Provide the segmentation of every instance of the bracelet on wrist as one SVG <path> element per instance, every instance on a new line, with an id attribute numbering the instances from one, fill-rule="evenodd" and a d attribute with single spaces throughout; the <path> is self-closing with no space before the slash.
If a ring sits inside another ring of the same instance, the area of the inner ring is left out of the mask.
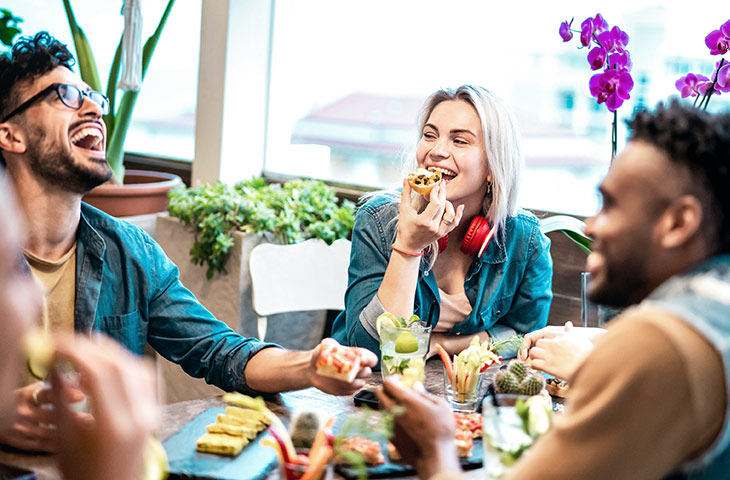
<path id="1" fill-rule="evenodd" d="M 423 255 L 425 251 L 421 250 L 420 252 L 412 252 L 404 250 L 403 250 L 392 245 L 391 248 L 395 251 L 405 255 L 415 257 L 419 257 Z"/>

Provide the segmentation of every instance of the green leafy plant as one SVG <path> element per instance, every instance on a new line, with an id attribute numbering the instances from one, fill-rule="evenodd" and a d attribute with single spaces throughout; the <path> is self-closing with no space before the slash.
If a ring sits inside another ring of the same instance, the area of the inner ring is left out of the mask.
<path id="1" fill-rule="evenodd" d="M 107 130 L 106 157 L 113 174 L 114 183 L 122 184 L 124 179 L 123 150 L 134 107 L 139 91 L 125 91 L 118 102 L 116 96 L 117 84 L 121 70 L 122 54 L 122 41 L 121 38 L 113 59 L 107 84 L 106 95 L 110 101 L 110 111 L 104 118 Z M 77 59 L 82 79 L 93 89 L 97 91 L 102 91 L 99 75 L 89 41 L 77 22 L 69 0 L 63 0 L 64 7 L 72 34 L 77 55 Z M 169 0 L 156 29 L 144 44 L 142 64 L 142 78 L 146 74 L 149 64 L 161 34 L 175 1 Z"/>
<path id="2" fill-rule="evenodd" d="M 224 271 L 230 248 L 234 243 L 232 234 L 236 231 L 261 235 L 271 242 L 281 244 L 293 244 L 312 238 L 319 238 L 330 244 L 336 240 L 348 237 L 354 224 L 354 203 L 346 200 L 340 203 L 333 189 L 320 181 L 305 179 L 290 180 L 284 184 L 269 184 L 261 177 L 256 177 L 251 180 L 240 182 L 230 187 L 221 182 L 192 188 L 180 187 L 170 192 L 168 208 L 170 215 L 195 228 L 195 242 L 190 252 L 193 264 L 207 265 L 207 278 L 211 279 L 216 271 Z"/>
<path id="3" fill-rule="evenodd" d="M 592 239 L 584 233 L 586 224 L 577 218 L 566 215 L 555 215 L 541 220 L 540 230 L 544 234 L 555 231 L 561 231 L 582 249 L 587 254 L 591 254 Z"/>
<path id="4" fill-rule="evenodd" d="M 14 37 L 21 33 L 21 31 L 18 24 L 22 22 L 22 18 L 16 17 L 8 10 L 0 8 L 0 43 L 8 47 L 12 46 Z"/>

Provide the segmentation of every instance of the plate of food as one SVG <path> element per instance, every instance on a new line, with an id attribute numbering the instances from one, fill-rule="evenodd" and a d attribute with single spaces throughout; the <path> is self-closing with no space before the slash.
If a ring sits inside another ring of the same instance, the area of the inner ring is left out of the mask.
<path id="1" fill-rule="evenodd" d="M 415 475 L 416 471 L 413 466 L 403 461 L 395 446 L 389 442 L 371 440 L 363 437 L 352 437 L 344 440 L 340 448 L 350 449 L 364 455 L 365 459 L 368 478 L 384 478 Z M 454 413 L 457 428 L 454 439 L 462 468 L 466 470 L 482 467 L 483 452 L 481 434 L 482 436 L 482 418 L 480 413 Z M 343 461 L 337 461 L 335 470 L 344 477 L 350 479 L 358 478 L 359 470 Z"/>
<path id="2" fill-rule="evenodd" d="M 171 478 L 184 478 L 238 480 L 254 480 L 265 477 L 277 463 L 276 451 L 261 444 L 262 433 L 266 428 L 269 422 L 256 411 L 232 406 L 207 409 L 181 428 L 178 432 L 163 443 L 168 457 Z"/>

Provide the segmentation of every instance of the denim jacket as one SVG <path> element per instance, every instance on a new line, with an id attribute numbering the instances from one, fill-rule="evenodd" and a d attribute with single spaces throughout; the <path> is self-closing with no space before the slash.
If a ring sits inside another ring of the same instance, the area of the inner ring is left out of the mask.
<path id="1" fill-rule="evenodd" d="M 539 230 L 539 221 L 527 211 L 519 210 L 516 215 L 507 218 L 504 232 L 498 233 L 488 246 L 481 258 L 475 256 L 465 277 L 464 288 L 473 310 L 468 316 L 449 331 L 450 335 L 473 334 L 486 330 L 494 340 L 504 339 L 516 333 L 525 333 L 546 326 L 552 295 L 552 260 L 549 252 L 550 240 Z M 395 237 L 396 222 L 390 222 L 397 214 L 397 205 L 383 195 L 371 199 L 358 210 L 353 231 L 348 286 L 345 297 L 345 309 L 334 322 L 332 336 L 341 343 L 363 347 L 379 354 L 379 338 L 375 327 L 376 319 L 385 310 L 376 296 L 390 258 L 392 241 Z M 426 272 L 427 266 L 425 261 L 421 264 L 414 302 L 414 313 L 435 327 L 440 316 L 440 301 L 437 284 L 433 272 Z M 515 351 L 504 353 L 514 357 Z"/>
<path id="2" fill-rule="evenodd" d="M 730 398 L 730 322 L 728 321 L 730 309 L 730 254 L 716 256 L 689 271 L 671 278 L 658 287 L 643 303 L 652 307 L 668 311 L 681 318 L 704 336 L 714 347 L 722 358 L 725 375 L 726 398 Z M 723 425 L 718 436 L 708 450 L 697 459 L 682 464 L 672 478 L 711 479 L 727 478 L 730 471 L 730 402 L 727 402 Z"/>
<path id="3" fill-rule="evenodd" d="M 252 392 L 246 385 L 244 370 L 249 359 L 262 349 L 273 345 L 242 337 L 212 315 L 180 281 L 178 269 L 153 239 L 138 227 L 110 216 L 82 202 L 80 223 L 77 238 L 76 287 L 74 314 L 76 332 L 100 331 L 120 342 L 134 353 L 143 354 L 146 341 L 164 357 L 180 365 L 192 377 L 204 377 L 207 382 L 227 391 Z"/>

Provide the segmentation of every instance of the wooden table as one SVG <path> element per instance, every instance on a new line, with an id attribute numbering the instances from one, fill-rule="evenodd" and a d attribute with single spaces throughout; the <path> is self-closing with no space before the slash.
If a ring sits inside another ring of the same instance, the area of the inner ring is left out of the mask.
<path id="1" fill-rule="evenodd" d="M 339 397 L 326 394 L 313 388 L 289 392 L 271 396 L 267 401 L 269 408 L 280 417 L 289 418 L 292 412 L 303 407 L 321 409 L 340 418 L 357 411 L 352 398 L 348 396 Z M 186 401 L 163 406 L 161 426 L 157 433 L 162 442 L 175 434 L 182 427 L 208 408 L 225 406 L 220 397 Z M 0 462 L 17 466 L 37 472 L 39 480 L 59 480 L 60 476 L 55 464 L 54 455 L 38 454 L 30 454 L 0 449 Z M 443 381 L 442 364 L 438 358 L 432 358 L 426 364 L 426 388 L 429 392 L 439 395 L 443 395 Z M 372 390 L 382 383 L 382 378 L 379 372 L 375 372 L 364 389 Z M 484 477 L 480 469 L 465 472 L 466 477 L 475 479 Z M 490 368 L 487 372 L 488 379 L 496 373 L 496 368 Z M 269 477 L 279 479 L 279 473 L 275 469 Z M 397 477 L 403 479 L 414 479 L 417 477 Z M 483 382 L 483 387 L 491 382 Z"/>

